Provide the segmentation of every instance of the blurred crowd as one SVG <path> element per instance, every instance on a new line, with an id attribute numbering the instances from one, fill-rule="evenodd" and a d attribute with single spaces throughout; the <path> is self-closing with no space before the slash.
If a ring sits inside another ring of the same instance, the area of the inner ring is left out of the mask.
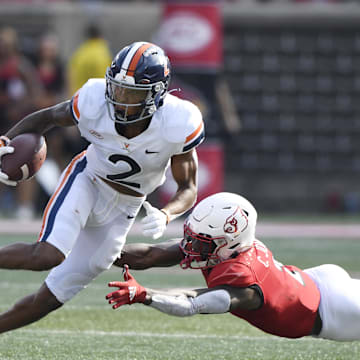
<path id="1" fill-rule="evenodd" d="M 10 27 L 0 28 L 0 135 L 4 134 L 15 124 L 26 115 L 41 108 L 47 107 L 68 99 L 91 77 L 104 77 L 107 66 L 111 63 L 112 56 L 107 43 L 103 38 L 99 29 L 94 25 L 90 25 L 86 30 L 84 43 L 75 51 L 67 63 L 63 63 L 59 55 L 59 45 L 57 37 L 52 33 L 44 34 L 38 41 L 37 47 L 33 54 L 26 54 L 22 51 L 21 42 L 15 29 Z M 47 159 L 40 172 L 32 180 L 20 183 L 15 189 L 0 184 L 0 216 L 15 217 L 22 219 L 32 218 L 40 214 L 53 190 L 62 171 L 70 159 L 86 147 L 88 143 L 80 137 L 76 127 L 68 128 L 55 128 L 46 133 L 48 149 Z"/>

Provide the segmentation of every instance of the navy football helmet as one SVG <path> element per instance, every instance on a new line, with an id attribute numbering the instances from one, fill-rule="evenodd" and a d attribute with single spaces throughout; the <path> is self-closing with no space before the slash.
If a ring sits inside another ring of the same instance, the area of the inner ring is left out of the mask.
<path id="1" fill-rule="evenodd" d="M 170 80 L 170 63 L 168 58 L 160 47 L 148 42 L 135 42 L 121 50 L 115 57 L 111 65 L 107 70 L 106 75 L 106 91 L 105 95 L 110 117 L 114 122 L 128 124 L 143 120 L 151 117 L 154 113 L 163 103 L 164 98 L 167 93 Z"/>

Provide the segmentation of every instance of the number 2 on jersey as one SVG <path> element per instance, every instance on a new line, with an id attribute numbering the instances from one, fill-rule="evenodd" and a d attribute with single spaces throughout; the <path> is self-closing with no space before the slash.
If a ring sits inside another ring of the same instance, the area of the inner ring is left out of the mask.
<path id="1" fill-rule="evenodd" d="M 273 259 L 275 266 L 281 271 L 285 271 L 290 275 L 297 281 L 302 285 L 305 286 L 305 283 L 301 275 L 298 271 L 292 270 L 290 270 L 285 266 L 281 263 Z"/>
<path id="2" fill-rule="evenodd" d="M 305 286 L 305 283 L 301 275 L 302 274 L 297 271 L 288 269 L 288 268 L 278 261 L 273 258 L 274 265 L 275 265 L 278 270 L 282 272 L 284 271 L 294 278 L 297 281 L 302 285 Z M 263 255 L 258 255 L 256 259 L 266 267 L 269 267 L 269 257 L 268 250 L 265 245 L 258 241 L 255 241 L 254 244 L 255 247 L 258 251 L 263 253 Z"/>
<path id="3" fill-rule="evenodd" d="M 141 172 L 141 168 L 137 162 L 133 159 L 126 155 L 118 154 L 114 154 L 108 157 L 109 161 L 110 161 L 115 164 L 120 161 L 124 161 L 125 162 L 130 166 L 130 170 L 119 174 L 109 175 L 106 176 L 109 180 L 123 184 L 129 186 L 137 188 L 141 188 L 139 183 L 125 181 L 121 180 L 124 179 L 130 176 L 138 173 Z"/>

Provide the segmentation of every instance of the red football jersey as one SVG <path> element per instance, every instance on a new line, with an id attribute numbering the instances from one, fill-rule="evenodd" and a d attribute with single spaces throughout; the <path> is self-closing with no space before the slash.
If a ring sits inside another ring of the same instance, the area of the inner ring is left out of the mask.
<path id="1" fill-rule="evenodd" d="M 255 241 L 253 247 L 247 251 L 239 254 L 236 258 L 225 261 L 217 265 L 210 270 L 202 270 L 209 288 L 221 285 L 229 285 L 235 287 L 247 287 L 255 284 L 260 288 L 263 294 L 263 304 L 259 310 L 235 310 L 232 314 L 244 319 L 261 330 L 274 335 L 291 338 L 296 338 L 309 335 L 314 325 L 316 314 L 320 300 L 320 293 L 314 282 L 306 273 L 294 266 L 283 265 L 274 259 L 270 250 L 260 241 Z"/>

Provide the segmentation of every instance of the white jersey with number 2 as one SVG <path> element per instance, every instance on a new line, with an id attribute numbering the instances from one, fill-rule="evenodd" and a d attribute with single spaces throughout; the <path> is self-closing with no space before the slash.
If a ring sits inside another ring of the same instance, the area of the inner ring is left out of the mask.
<path id="1" fill-rule="evenodd" d="M 185 153 L 199 145 L 204 140 L 204 126 L 201 114 L 198 108 L 192 103 L 169 94 L 165 97 L 164 104 L 155 112 L 147 129 L 136 137 L 129 139 L 119 134 L 116 130 L 115 123 L 110 119 L 105 98 L 105 79 L 90 79 L 75 95 L 72 100 L 72 112 L 82 136 L 90 142 L 86 155 L 88 163 L 86 168 L 95 175 L 108 180 L 119 183 L 140 193 L 146 195 L 153 191 L 165 181 L 165 173 L 170 163 L 170 158 L 174 155 Z"/>

